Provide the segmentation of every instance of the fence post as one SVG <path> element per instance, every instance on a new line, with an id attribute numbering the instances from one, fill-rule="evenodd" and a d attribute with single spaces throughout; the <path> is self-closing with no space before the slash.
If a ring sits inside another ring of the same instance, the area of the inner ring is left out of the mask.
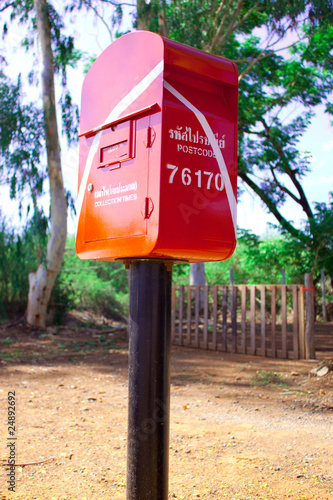
<path id="1" fill-rule="evenodd" d="M 321 269 L 321 283 L 322 301 L 322 316 L 323 322 L 327 322 L 327 312 L 326 307 L 325 288 L 325 276 L 324 269 Z"/>
<path id="2" fill-rule="evenodd" d="M 172 288 L 171 305 L 172 303 L 171 310 L 171 342 L 173 343 L 175 342 L 176 332 L 176 327 L 175 323 L 176 319 L 176 289 L 173 285 L 172 287 Z"/>
<path id="3" fill-rule="evenodd" d="M 299 353 L 300 359 L 305 359 L 305 314 L 304 291 L 304 287 L 300 286 L 299 285 L 298 294 L 298 313 L 299 335 Z"/>
<path id="4" fill-rule="evenodd" d="M 222 351 L 227 352 L 227 301 L 228 287 L 223 285 L 222 309 Z"/>
<path id="5" fill-rule="evenodd" d="M 305 330 L 305 359 L 315 359 L 314 333 L 314 293 L 313 276 L 309 273 L 305 273 L 305 307 L 306 311 Z"/>
<path id="6" fill-rule="evenodd" d="M 249 353 L 253 355 L 257 354 L 256 353 L 256 301 L 255 303 L 256 295 L 256 285 L 251 285 L 250 288 L 250 309 L 251 313 L 250 328 L 250 346 Z"/>
<path id="7" fill-rule="evenodd" d="M 284 359 L 288 359 L 287 333 L 287 294 L 286 285 L 281 285 L 281 307 L 282 323 L 281 327 L 282 341 L 282 356 Z"/>
<path id="8" fill-rule="evenodd" d="M 247 289 L 246 285 L 242 285 L 241 300 L 241 352 L 245 354 L 246 354 L 246 295 Z"/>
<path id="9" fill-rule="evenodd" d="M 260 291 L 261 309 L 261 354 L 262 356 L 266 356 L 266 289 L 265 285 L 261 285 Z"/>
<path id="10" fill-rule="evenodd" d="M 232 333 L 231 352 L 236 352 L 237 348 L 237 324 L 236 311 L 237 291 L 234 287 L 234 273 L 232 268 L 231 267 L 229 272 L 230 280 L 230 288 L 231 286 L 230 295 L 230 307 L 231 321 Z"/>
<path id="11" fill-rule="evenodd" d="M 179 345 L 183 345 L 183 315 L 184 295 L 184 285 L 180 285 L 179 290 L 179 316 L 178 333 L 178 337 Z"/>

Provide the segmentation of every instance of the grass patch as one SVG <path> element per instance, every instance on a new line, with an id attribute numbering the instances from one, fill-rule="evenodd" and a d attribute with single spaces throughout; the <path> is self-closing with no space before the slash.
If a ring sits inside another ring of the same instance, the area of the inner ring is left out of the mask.
<path id="1" fill-rule="evenodd" d="M 252 378 L 252 385 L 257 386 L 266 386 L 272 384 L 280 385 L 281 386 L 287 385 L 283 383 L 283 380 L 282 375 L 276 372 L 266 371 L 257 371 L 255 375 Z"/>
<path id="2" fill-rule="evenodd" d="M 10 345 L 14 342 L 13 341 L 10 337 L 6 337 L 6 338 L 0 340 L 0 343 L 3 345 Z"/>
<path id="3" fill-rule="evenodd" d="M 15 349 L 14 352 L 9 353 L 5 352 L 1 352 L 0 356 L 4 361 L 15 360 L 19 358 L 22 359 L 22 358 L 26 358 L 28 356 L 23 352 L 22 352 L 17 349 Z"/>
<path id="4" fill-rule="evenodd" d="M 67 346 L 67 345 L 61 342 L 58 342 L 57 347 L 58 349 L 62 350 L 66 350 Z"/>

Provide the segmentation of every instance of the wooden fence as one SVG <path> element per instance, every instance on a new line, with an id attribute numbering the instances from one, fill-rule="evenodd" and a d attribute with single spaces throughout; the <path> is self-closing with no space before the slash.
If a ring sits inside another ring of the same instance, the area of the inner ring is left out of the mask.
<path id="1" fill-rule="evenodd" d="M 221 351 L 290 359 L 308 359 L 314 357 L 313 342 L 313 325 L 309 325 L 305 313 L 305 302 L 313 305 L 313 288 L 300 285 L 271 285 L 189 286 L 179 285 L 172 288 L 172 309 L 171 328 L 173 344 Z"/>

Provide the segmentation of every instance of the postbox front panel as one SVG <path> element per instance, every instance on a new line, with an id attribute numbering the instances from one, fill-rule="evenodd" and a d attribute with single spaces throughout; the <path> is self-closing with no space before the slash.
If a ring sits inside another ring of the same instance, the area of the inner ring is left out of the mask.
<path id="1" fill-rule="evenodd" d="M 168 242 L 172 242 L 174 257 L 192 260 L 221 260 L 227 258 L 234 250 L 236 239 L 236 150 L 237 116 L 232 115 L 237 99 L 237 89 L 229 85 L 225 87 L 199 83 L 193 88 L 180 83 L 178 79 L 165 81 L 164 108 L 162 170 L 162 181 L 163 211 L 161 208 L 161 226 L 159 244 L 167 250 Z"/>
<path id="2" fill-rule="evenodd" d="M 108 240 L 122 237 L 126 234 L 132 236 L 145 235 L 147 231 L 146 204 L 148 184 L 149 150 L 146 143 L 150 117 L 146 116 L 138 119 L 132 119 L 113 125 L 102 132 L 97 153 L 88 178 L 84 209 L 85 215 L 84 239 L 87 243 L 95 241 Z M 81 139 L 89 142 L 93 142 L 93 137 Z"/>

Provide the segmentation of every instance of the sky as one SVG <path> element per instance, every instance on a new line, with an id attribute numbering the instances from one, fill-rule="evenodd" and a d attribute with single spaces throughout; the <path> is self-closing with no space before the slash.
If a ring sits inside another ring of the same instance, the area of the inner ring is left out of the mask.
<path id="1" fill-rule="evenodd" d="M 308 151 L 311 153 L 310 164 L 310 171 L 304 179 L 302 183 L 305 193 L 312 207 L 314 202 L 323 202 L 327 203 L 329 200 L 329 192 L 333 190 L 333 128 L 330 124 L 329 117 L 324 112 L 323 107 L 318 107 L 316 115 L 313 119 L 311 125 L 301 139 L 300 146 L 300 151 Z M 263 206 L 255 195 L 247 191 L 242 196 L 237 208 L 238 212 L 238 226 L 250 230 L 256 234 L 264 234 L 268 228 L 266 224 L 271 223 L 275 224 L 276 220 L 274 216 L 266 212 Z M 290 202 L 285 204 L 281 212 L 287 219 L 295 221 L 298 228 L 306 218 L 301 208 L 298 209 L 295 203 Z"/>
<path id="2" fill-rule="evenodd" d="M 309 151 L 311 155 L 311 171 L 303 181 L 303 187 L 310 203 L 317 202 L 328 202 L 329 196 L 329 191 L 333 191 L 333 130 L 328 117 L 324 112 L 323 107 L 318 107 L 311 125 L 302 138 L 300 144 L 300 151 Z M 77 47 L 90 54 L 99 55 L 111 42 L 110 34 L 101 21 L 97 22 L 91 15 L 81 16 L 77 15 L 77 21 L 68 28 L 74 36 Z M 259 200 L 254 194 L 247 190 L 242 195 L 239 201 L 237 213 L 238 227 L 250 230 L 256 234 L 263 235 L 269 230 L 269 223 L 276 224 L 276 219 L 267 212 Z M 22 35 L 22 27 L 13 27 L 5 41 L 1 40 L 1 52 L 6 56 L 8 61 L 15 63 L 11 69 L 13 77 L 19 71 L 26 75 L 31 68 L 31 57 L 18 48 Z M 68 150 L 64 141 L 62 147 L 62 165 L 65 184 L 75 198 L 77 190 L 78 160 L 78 151 L 77 147 Z M 1 188 L 0 208 L 3 214 L 16 225 L 20 224 L 17 214 L 17 203 L 9 200 L 8 190 Z M 83 78 L 82 67 L 78 70 L 69 70 L 68 79 L 70 88 L 75 100 L 79 105 Z M 291 202 L 286 204 L 282 210 L 282 214 L 289 220 L 295 221 L 298 228 L 305 218 L 300 210 Z M 75 217 L 69 215 L 68 228 L 70 233 L 75 233 L 76 225 Z M 123 26 L 123 30 L 129 29 L 131 25 L 130 9 L 128 9 Z M 38 89 L 29 89 L 29 96 L 38 96 Z M 108 13 L 106 12 L 103 20 L 108 20 Z M 57 93 L 60 98 L 59 88 Z"/>

